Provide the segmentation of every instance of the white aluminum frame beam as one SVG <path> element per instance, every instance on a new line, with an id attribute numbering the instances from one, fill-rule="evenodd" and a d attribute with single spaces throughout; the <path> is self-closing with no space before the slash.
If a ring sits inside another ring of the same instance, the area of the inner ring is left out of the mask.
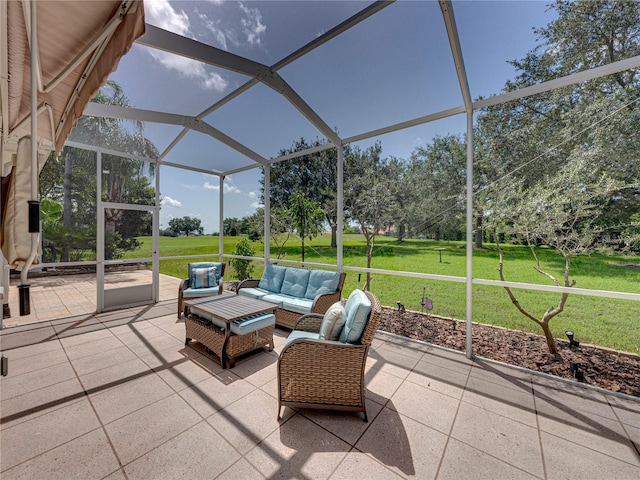
<path id="1" fill-rule="evenodd" d="M 200 132 L 210 136 L 218 140 L 222 143 L 239 152 L 260 165 L 266 165 L 268 160 L 249 148 L 215 128 L 206 122 L 193 117 L 177 114 L 153 111 L 115 105 L 110 105 L 90 102 L 83 113 L 84 115 L 111 118 L 176 125 Z"/>
<path id="2" fill-rule="evenodd" d="M 337 135 L 324 121 L 286 82 L 280 75 L 268 66 L 197 41 L 168 31 L 147 23 L 145 35 L 138 40 L 139 44 L 174 54 L 253 77 L 281 94 L 327 138 L 334 144 L 340 144 L 340 139 Z"/>

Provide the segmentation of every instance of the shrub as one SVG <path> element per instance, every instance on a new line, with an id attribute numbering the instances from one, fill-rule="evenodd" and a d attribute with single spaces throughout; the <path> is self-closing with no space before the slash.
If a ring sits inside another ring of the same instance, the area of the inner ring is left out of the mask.
<path id="1" fill-rule="evenodd" d="M 238 280 L 243 280 L 251 278 L 254 268 L 251 260 L 234 258 L 230 260 L 231 265 L 235 272 Z M 250 241 L 246 238 L 242 238 L 236 245 L 235 249 L 232 253 L 235 255 L 247 256 L 251 257 L 255 253 Z"/>

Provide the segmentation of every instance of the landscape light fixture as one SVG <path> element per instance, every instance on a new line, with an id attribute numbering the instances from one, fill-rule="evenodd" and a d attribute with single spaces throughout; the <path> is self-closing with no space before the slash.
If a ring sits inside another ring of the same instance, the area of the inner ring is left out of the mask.
<path id="1" fill-rule="evenodd" d="M 579 347 L 579 342 L 574 340 L 574 332 L 569 330 L 565 331 L 565 333 L 568 338 L 570 343 L 569 346 L 572 347 Z"/>

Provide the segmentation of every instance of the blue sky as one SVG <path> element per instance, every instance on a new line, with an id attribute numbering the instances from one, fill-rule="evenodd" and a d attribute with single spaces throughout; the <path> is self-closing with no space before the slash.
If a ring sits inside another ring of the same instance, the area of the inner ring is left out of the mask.
<path id="1" fill-rule="evenodd" d="M 438 1 L 399 1 L 279 71 L 287 83 L 343 138 L 461 105 L 462 101 Z M 268 1 L 246 2 L 145 0 L 146 22 L 270 66 L 367 6 L 369 1 Z M 516 72 L 506 61 L 521 58 L 537 44 L 532 28 L 545 26 L 552 18 L 545 1 L 453 1 L 472 97 L 496 95 Z M 122 86 L 133 107 L 189 115 L 197 115 L 247 81 L 244 76 L 135 44 L 110 77 Z M 207 122 L 267 158 L 277 156 L 279 150 L 290 147 L 301 136 L 311 141 L 322 135 L 278 93 L 263 85 L 258 85 L 205 118 Z M 160 176 L 162 198 L 161 227 L 166 228 L 170 219 L 187 215 L 200 218 L 207 234 L 218 230 L 218 177 L 163 167 Z M 225 170 L 252 163 L 239 154 L 203 134 L 191 132 L 169 154 L 166 160 L 207 169 L 218 168 Z M 380 140 L 384 155 L 408 159 L 416 146 L 425 145 L 435 134 L 460 133 L 466 128 L 463 115 L 360 142 L 362 148 Z M 224 217 L 242 217 L 253 213 L 259 202 L 260 174 L 258 169 L 226 178 Z M 182 129 L 178 127 L 146 123 L 146 135 L 163 151 Z"/>

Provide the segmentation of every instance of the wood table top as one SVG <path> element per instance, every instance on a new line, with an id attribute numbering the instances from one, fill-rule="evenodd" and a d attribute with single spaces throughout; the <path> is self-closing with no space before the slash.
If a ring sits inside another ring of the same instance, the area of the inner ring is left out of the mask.
<path id="1" fill-rule="evenodd" d="M 239 295 L 222 295 L 218 296 L 204 297 L 186 300 L 184 303 L 190 307 L 193 312 L 197 314 L 200 311 L 214 316 L 226 322 L 230 322 L 262 313 L 275 313 L 277 306 L 271 303 Z"/>

